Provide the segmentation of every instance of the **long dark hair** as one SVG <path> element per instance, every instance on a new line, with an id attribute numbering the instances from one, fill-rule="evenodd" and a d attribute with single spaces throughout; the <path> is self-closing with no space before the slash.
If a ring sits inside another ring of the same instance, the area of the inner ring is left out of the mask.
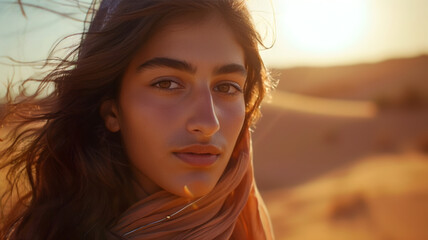
<path id="1" fill-rule="evenodd" d="M 260 114 L 259 108 L 266 91 L 273 86 L 268 76 L 258 51 L 259 46 L 264 46 L 254 27 L 244 2 L 237 0 L 212 0 L 208 1 L 180 0 L 143 0 L 139 1 L 125 0 L 104 1 L 98 11 L 94 11 L 99 3 L 95 1 L 88 9 L 90 27 L 83 32 L 81 43 L 56 65 L 54 69 L 41 79 L 27 79 L 26 81 L 39 81 L 38 89 L 35 93 L 28 95 L 22 90 L 19 98 L 13 97 L 9 88 L 6 96 L 5 113 L 1 117 L 1 125 L 8 128 L 8 135 L 3 141 L 4 147 L 0 154 L 0 170 L 7 170 L 8 187 L 1 198 L 2 208 L 0 239 L 104 239 L 104 234 L 124 210 L 137 200 L 133 192 L 130 168 L 121 142 L 120 133 L 113 133 L 107 130 L 99 113 L 100 106 L 103 101 L 117 98 L 123 73 L 137 49 L 148 40 L 162 24 L 166 24 L 173 19 L 185 16 L 202 17 L 208 14 L 220 14 L 234 31 L 237 40 L 243 48 L 248 76 L 245 88 L 246 117 L 243 129 L 254 125 Z M 50 87 L 54 89 L 48 94 L 42 94 Z"/>

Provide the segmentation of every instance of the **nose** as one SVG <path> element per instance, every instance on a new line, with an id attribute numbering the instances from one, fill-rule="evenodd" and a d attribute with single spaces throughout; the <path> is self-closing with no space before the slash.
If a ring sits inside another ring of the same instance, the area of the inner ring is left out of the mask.
<path id="1" fill-rule="evenodd" d="M 220 126 L 216 111 L 216 109 L 210 89 L 207 87 L 202 90 L 198 91 L 200 93 L 195 95 L 195 98 L 191 100 L 192 102 L 190 109 L 190 116 L 187 122 L 186 127 L 190 133 L 198 135 L 198 137 L 210 137 L 214 135 L 220 128 Z"/>

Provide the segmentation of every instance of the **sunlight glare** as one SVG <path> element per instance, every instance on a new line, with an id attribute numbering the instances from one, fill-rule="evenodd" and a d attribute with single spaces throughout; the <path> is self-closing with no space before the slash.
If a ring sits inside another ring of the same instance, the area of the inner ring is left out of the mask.
<path id="1" fill-rule="evenodd" d="M 285 1 L 278 1 L 278 10 L 277 14 L 278 24 L 288 39 L 298 48 L 303 51 L 307 51 L 323 53 L 342 50 L 358 40 L 361 37 L 365 24 L 367 12 L 367 2 L 363 0 L 303 0 L 295 1 L 287 0 Z"/>

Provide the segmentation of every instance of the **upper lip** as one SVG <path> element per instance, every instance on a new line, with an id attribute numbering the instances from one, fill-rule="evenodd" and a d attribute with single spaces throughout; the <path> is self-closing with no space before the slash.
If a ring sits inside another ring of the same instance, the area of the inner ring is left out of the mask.
<path id="1" fill-rule="evenodd" d="M 204 154 L 209 154 L 216 155 L 221 154 L 222 151 L 221 151 L 219 147 L 217 147 L 214 145 L 208 145 L 194 144 L 192 145 L 188 145 L 173 152 L 176 153 L 185 153 Z"/>

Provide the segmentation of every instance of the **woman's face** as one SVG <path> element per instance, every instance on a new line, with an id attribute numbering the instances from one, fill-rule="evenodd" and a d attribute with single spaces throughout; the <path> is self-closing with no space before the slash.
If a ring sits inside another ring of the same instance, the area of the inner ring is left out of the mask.
<path id="1" fill-rule="evenodd" d="M 227 165 L 244 122 L 245 114 L 245 106 L 243 90 L 246 79 L 243 50 L 235 40 L 231 31 L 219 17 L 214 17 L 198 22 L 185 22 L 168 25 L 158 32 L 145 44 L 138 51 L 128 67 L 123 77 L 119 100 L 119 108 L 113 104 L 113 122 L 117 120 L 116 127 L 110 130 L 120 130 L 135 176 L 145 192 L 152 193 L 163 189 L 177 195 L 191 198 L 205 195 L 213 189 Z"/>

